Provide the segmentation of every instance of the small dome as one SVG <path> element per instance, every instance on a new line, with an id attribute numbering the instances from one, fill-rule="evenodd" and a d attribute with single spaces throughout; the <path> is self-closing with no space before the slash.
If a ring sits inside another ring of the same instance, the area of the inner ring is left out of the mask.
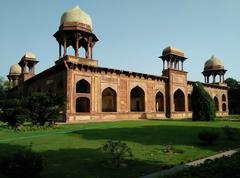
<path id="1" fill-rule="evenodd" d="M 204 67 L 204 71 L 209 70 L 224 70 L 224 65 L 222 61 L 223 60 L 221 60 L 218 58 L 214 56 L 213 56 L 208 60 L 206 61 Z"/>
<path id="2" fill-rule="evenodd" d="M 20 75 L 21 73 L 21 69 L 20 65 L 16 64 L 12 65 L 10 68 L 9 75 Z"/>
<path id="3" fill-rule="evenodd" d="M 36 55 L 32 52 L 26 52 L 23 57 L 24 58 L 29 58 L 27 59 L 35 61 L 36 59 Z"/>
<path id="4" fill-rule="evenodd" d="M 82 10 L 81 10 L 79 6 L 78 6 L 74 7 L 74 8 L 67 11 L 62 15 L 60 25 L 61 25 L 65 22 L 77 22 L 90 26 L 91 30 L 92 28 L 92 22 L 91 18 L 87 13 Z"/>
<path id="5" fill-rule="evenodd" d="M 184 52 L 183 51 L 179 49 L 174 47 L 169 46 L 165 48 L 164 48 L 162 52 L 162 54 L 163 56 L 171 54 L 179 56 L 184 57 Z"/>

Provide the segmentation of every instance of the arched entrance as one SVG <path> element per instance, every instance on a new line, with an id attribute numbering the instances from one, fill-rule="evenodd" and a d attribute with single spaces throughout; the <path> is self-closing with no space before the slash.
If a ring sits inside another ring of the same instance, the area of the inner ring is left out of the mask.
<path id="1" fill-rule="evenodd" d="M 219 111 L 219 102 L 217 97 L 215 95 L 214 99 L 216 111 Z"/>
<path id="2" fill-rule="evenodd" d="M 90 102 L 89 98 L 85 97 L 80 97 L 76 99 L 76 112 L 90 112 Z"/>
<path id="3" fill-rule="evenodd" d="M 156 112 L 164 112 L 164 98 L 163 94 L 159 91 L 156 95 L 155 99 L 156 103 L 155 108 L 156 106 Z"/>
<path id="4" fill-rule="evenodd" d="M 137 86 L 131 90 L 130 98 L 131 102 L 131 111 L 136 112 L 144 112 L 145 110 L 145 94 L 142 88 L 141 88 Z"/>
<path id="5" fill-rule="evenodd" d="M 109 87 L 105 89 L 104 89 L 102 93 L 102 112 L 116 112 L 117 110 L 117 96 L 116 92 L 111 88 Z"/>
<path id="6" fill-rule="evenodd" d="M 79 81 L 76 83 L 76 93 L 90 93 L 90 86 L 89 82 L 83 79 Z"/>
<path id="7" fill-rule="evenodd" d="M 174 96 L 174 101 L 175 111 L 185 111 L 185 104 L 184 93 L 179 89 L 175 91 Z"/>

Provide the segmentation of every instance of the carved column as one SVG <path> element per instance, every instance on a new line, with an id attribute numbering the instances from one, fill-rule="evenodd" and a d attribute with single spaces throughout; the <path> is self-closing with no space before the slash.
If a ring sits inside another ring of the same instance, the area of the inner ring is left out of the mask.
<path id="1" fill-rule="evenodd" d="M 78 52 L 79 46 L 79 35 L 77 32 L 75 35 L 75 41 L 76 39 L 75 46 L 75 57 L 78 57 L 79 55 L 79 50 Z"/>

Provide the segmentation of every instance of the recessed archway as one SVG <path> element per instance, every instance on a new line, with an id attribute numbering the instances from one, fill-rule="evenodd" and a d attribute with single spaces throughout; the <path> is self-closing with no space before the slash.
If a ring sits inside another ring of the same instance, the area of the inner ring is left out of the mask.
<path id="1" fill-rule="evenodd" d="M 85 97 L 80 97 L 76 99 L 76 112 L 90 112 L 90 102 L 89 98 Z"/>
<path id="2" fill-rule="evenodd" d="M 132 89 L 130 94 L 131 106 L 131 111 L 136 112 L 144 112 L 145 110 L 145 94 L 143 89 L 138 86 L 136 86 L 136 87 Z"/>
<path id="3" fill-rule="evenodd" d="M 113 88 L 107 87 L 109 88 L 104 89 L 102 93 L 102 112 L 116 112 L 117 110 L 117 95 L 115 91 L 116 90 L 111 89 Z"/>
<path id="4" fill-rule="evenodd" d="M 174 101 L 175 111 L 185 111 L 185 103 L 184 92 L 183 94 L 182 90 L 179 89 L 175 91 L 174 96 Z"/>
<path id="5" fill-rule="evenodd" d="M 216 111 L 219 111 L 219 102 L 217 97 L 215 95 L 214 99 Z"/>
<path id="6" fill-rule="evenodd" d="M 224 102 L 222 105 L 222 111 L 225 112 L 226 112 L 227 108 L 226 110 L 226 104 Z"/>
<path id="7" fill-rule="evenodd" d="M 164 98 L 163 94 L 159 91 L 156 95 L 155 99 L 156 103 L 155 108 L 156 106 L 156 112 L 164 112 Z"/>
<path id="8" fill-rule="evenodd" d="M 76 83 L 76 93 L 90 93 L 90 86 L 89 82 L 84 79 L 81 80 Z"/>

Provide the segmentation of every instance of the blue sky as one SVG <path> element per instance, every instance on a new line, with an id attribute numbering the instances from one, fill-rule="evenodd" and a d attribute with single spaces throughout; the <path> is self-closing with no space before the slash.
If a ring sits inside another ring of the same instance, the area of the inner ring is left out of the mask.
<path id="1" fill-rule="evenodd" d="M 52 35 L 56 32 L 59 26 L 61 16 L 63 12 L 78 5 L 92 17 L 94 32 L 100 41 L 95 46 L 93 53 L 95 59 L 99 60 L 100 66 L 133 71 L 159 75 L 161 75 L 162 67 L 162 62 L 158 57 L 166 46 L 174 46 L 183 50 L 188 58 L 184 64 L 184 68 L 188 73 L 188 80 L 198 80 L 203 81 L 202 71 L 205 61 L 214 55 L 223 60 L 225 67 L 228 71 L 225 77 L 232 77 L 239 80 L 240 72 L 239 68 L 240 52 L 240 0 L 203 0 L 199 1 L 195 0 L 93 0 L 44 0 L 40 1 L 26 0 L 11 0 L 0 2 L 0 20 L 1 24 L 0 33 L 0 76 L 5 76 L 8 74 L 10 65 L 18 62 L 27 50 L 35 53 L 40 62 L 37 65 L 37 72 L 41 72 L 54 64 L 58 57 L 58 45 L 55 39 Z"/>

